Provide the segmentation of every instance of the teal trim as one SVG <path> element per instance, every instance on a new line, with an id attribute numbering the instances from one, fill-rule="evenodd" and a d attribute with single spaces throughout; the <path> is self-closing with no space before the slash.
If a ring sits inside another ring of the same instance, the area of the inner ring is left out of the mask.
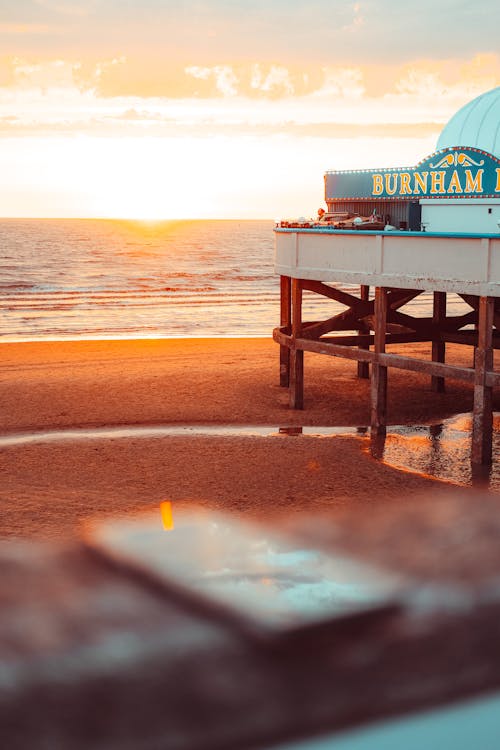
<path id="1" fill-rule="evenodd" d="M 490 696 L 481 696 L 448 706 L 443 706 L 397 718 L 317 738 L 271 746 L 276 750 L 497 750 L 499 746 L 500 732 L 500 693 L 495 693 Z"/>
<path id="2" fill-rule="evenodd" d="M 277 233 L 292 233 L 350 235 L 355 235 L 359 236 L 366 235 L 376 235 L 427 238 L 425 237 L 448 238 L 455 238 L 480 239 L 484 238 L 491 239 L 500 239 L 500 232 L 495 234 L 487 233 L 460 233 L 438 232 L 423 232 L 392 230 L 388 231 L 380 230 L 347 230 L 331 228 L 287 228 L 275 227 L 273 231 Z"/>

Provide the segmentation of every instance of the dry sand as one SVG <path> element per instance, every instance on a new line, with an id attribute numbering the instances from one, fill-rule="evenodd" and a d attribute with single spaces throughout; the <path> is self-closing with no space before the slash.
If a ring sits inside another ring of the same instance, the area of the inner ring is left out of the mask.
<path id="1" fill-rule="evenodd" d="M 366 437 L 223 437 L 181 436 L 108 438 L 34 443 L 0 448 L 1 537 L 68 538 L 78 533 L 81 523 L 89 519 L 120 516 L 151 509 L 167 498 L 179 504 L 194 503 L 263 518 L 304 515 L 319 511 L 340 515 L 347 507 L 367 510 L 389 503 L 403 504 L 412 496 L 436 491 L 457 492 L 456 488 L 429 478 L 395 470 L 371 457 Z M 121 425 L 225 424 L 258 425 L 336 425 L 363 426 L 369 424 L 369 381 L 357 379 L 354 362 L 315 355 L 305 355 L 305 410 L 290 411 L 287 391 L 278 385 L 278 346 L 269 339 L 162 340 L 12 343 L 3 344 L 0 371 L 0 436 L 22 432 Z M 417 424 L 434 422 L 472 408 L 472 389 L 468 385 L 449 381 L 446 395 L 432 393 L 427 376 L 390 370 L 388 420 L 392 424 Z M 470 363 L 471 349 L 449 345 L 447 361 Z M 391 348 L 412 355 L 430 357 L 429 345 L 419 344 Z"/>

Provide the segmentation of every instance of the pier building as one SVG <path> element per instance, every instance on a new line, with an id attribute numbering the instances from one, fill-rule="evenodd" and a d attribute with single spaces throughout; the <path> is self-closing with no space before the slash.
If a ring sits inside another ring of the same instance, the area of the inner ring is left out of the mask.
<path id="1" fill-rule="evenodd" d="M 325 172 L 325 199 L 328 211 L 320 221 L 278 222 L 275 231 L 275 268 L 281 279 L 281 324 L 272 334 L 280 346 L 280 383 L 289 388 L 291 408 L 303 408 L 303 351 L 351 359 L 358 362 L 358 376 L 371 378 L 371 435 L 385 435 L 387 408 L 387 368 L 392 367 L 429 374 L 433 390 L 443 392 L 446 378 L 469 382 L 474 389 L 471 461 L 475 465 L 491 464 L 492 444 L 492 389 L 500 384 L 500 374 L 493 370 L 493 350 L 500 347 L 500 86 L 478 97 L 458 111 L 442 131 L 435 152 L 413 167 Z M 303 321 L 302 300 L 304 290 L 341 303 L 347 309 L 320 321 Z M 390 343 L 431 342 L 431 360 L 425 360 L 386 351 Z M 446 364 L 446 344 L 450 342 L 473 347 L 474 355 L 470 368 Z M 423 292 L 432 292 L 432 314 L 423 319 L 400 310 Z M 447 294 L 458 294 L 465 304 L 463 315 L 448 315 Z"/>

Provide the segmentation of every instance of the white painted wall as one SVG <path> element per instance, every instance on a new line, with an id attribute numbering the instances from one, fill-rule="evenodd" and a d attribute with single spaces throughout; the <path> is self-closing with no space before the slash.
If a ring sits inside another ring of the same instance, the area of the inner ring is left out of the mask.
<path id="1" fill-rule="evenodd" d="M 363 232 L 320 229 L 275 229 L 275 270 L 278 274 L 297 278 L 378 286 L 417 289 L 428 291 L 443 291 L 500 297 L 500 232 L 497 227 L 494 237 L 424 232 Z"/>
<path id="2" fill-rule="evenodd" d="M 422 208 L 422 216 L 421 220 L 427 232 L 481 233 L 500 233 L 500 228 L 498 224 L 500 220 L 500 199 L 490 199 L 440 200 L 424 199 L 420 201 Z"/>

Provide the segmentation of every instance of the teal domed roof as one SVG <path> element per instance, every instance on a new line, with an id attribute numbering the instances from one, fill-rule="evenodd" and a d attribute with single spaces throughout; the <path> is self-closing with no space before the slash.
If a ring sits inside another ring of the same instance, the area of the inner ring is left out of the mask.
<path id="1" fill-rule="evenodd" d="M 486 151 L 500 159 L 500 86 L 499 86 L 475 98 L 460 109 L 450 120 L 443 130 L 437 142 L 437 150 L 454 146 L 472 147 Z"/>

